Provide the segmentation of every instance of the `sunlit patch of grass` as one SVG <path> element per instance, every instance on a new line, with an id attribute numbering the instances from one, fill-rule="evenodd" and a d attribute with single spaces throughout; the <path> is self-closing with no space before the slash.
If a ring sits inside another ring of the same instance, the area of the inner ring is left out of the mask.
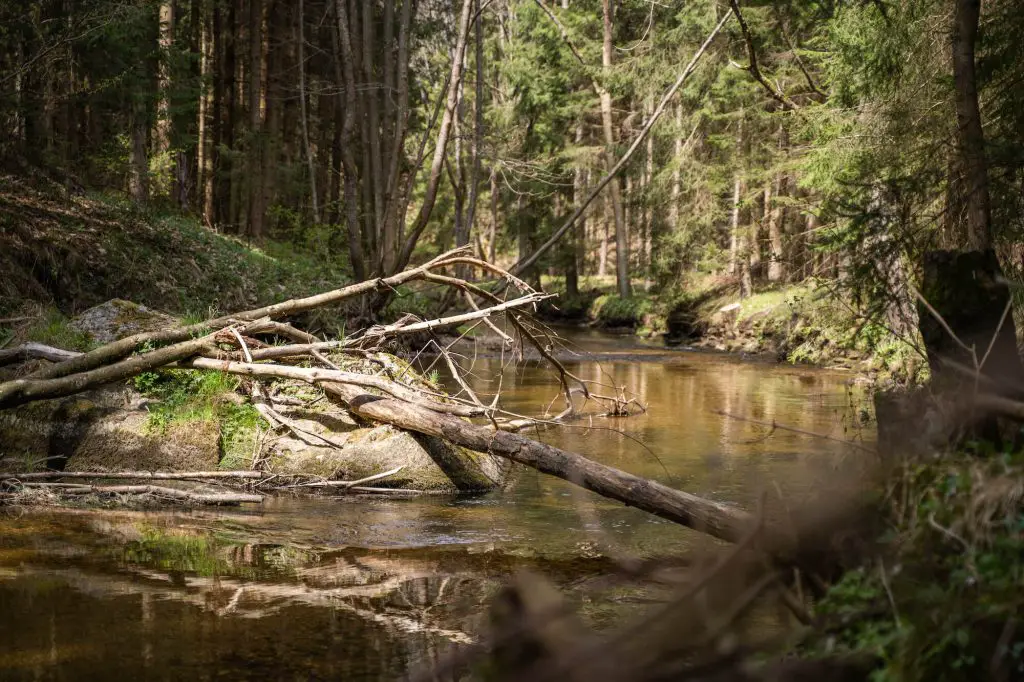
<path id="1" fill-rule="evenodd" d="M 24 334 L 25 340 L 39 343 L 63 349 L 85 352 L 96 346 L 87 333 L 74 329 L 70 327 L 68 318 L 54 308 L 47 308 L 39 320 L 32 325 Z"/>

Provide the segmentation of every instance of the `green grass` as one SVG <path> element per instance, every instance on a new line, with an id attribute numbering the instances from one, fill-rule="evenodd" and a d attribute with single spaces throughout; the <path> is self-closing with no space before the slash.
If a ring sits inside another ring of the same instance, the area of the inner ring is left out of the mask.
<path id="1" fill-rule="evenodd" d="M 58 310 L 51 307 L 43 310 L 40 317 L 24 334 L 25 341 L 35 342 L 67 350 L 72 350 L 86 352 L 95 346 L 88 334 L 74 329 L 69 326 L 69 319 Z"/>

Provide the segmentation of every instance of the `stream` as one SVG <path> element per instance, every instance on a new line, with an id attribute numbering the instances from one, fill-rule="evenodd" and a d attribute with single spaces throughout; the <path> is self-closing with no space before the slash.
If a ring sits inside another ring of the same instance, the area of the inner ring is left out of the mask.
<path id="1" fill-rule="evenodd" d="M 516 472 L 506 490 L 475 497 L 269 499 L 260 509 L 82 512 L 0 510 L 0 680 L 146 679 L 151 680 L 393 680 L 416 664 L 441 658 L 451 645 L 476 641 L 487 632 L 487 602 L 508 576 L 523 568 L 541 571 L 557 583 L 592 627 L 609 627 L 648 607 L 661 595 L 656 587 L 639 584 L 605 586 L 601 579 L 615 569 L 615 557 L 653 558 L 680 555 L 702 539 L 697 533 L 577 489 L 567 483 L 529 470 Z M 863 396 L 850 374 L 756 362 L 730 356 L 673 349 L 590 330 L 568 330 L 564 333 L 580 354 L 564 357 L 568 369 L 587 379 L 614 378 L 649 404 L 647 413 L 625 419 L 599 417 L 528 435 L 687 491 L 753 509 L 766 489 L 795 501 L 808 499 L 848 459 L 866 456 L 850 445 L 808 434 L 825 434 L 841 440 L 873 440 L 873 427 L 861 427 Z M 538 414 L 558 395 L 557 382 L 548 368 L 527 360 L 502 372 L 503 406 L 524 414 Z M 488 377 L 502 366 L 500 357 L 477 357 L 473 373 Z M 802 434 L 719 415 L 719 411 L 806 431 Z M 480 381 L 476 387 L 484 394 L 496 388 Z"/>

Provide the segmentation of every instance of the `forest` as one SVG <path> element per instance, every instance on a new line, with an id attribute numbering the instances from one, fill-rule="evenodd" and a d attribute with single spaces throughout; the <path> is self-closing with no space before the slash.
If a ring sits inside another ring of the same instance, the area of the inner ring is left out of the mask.
<path id="1" fill-rule="evenodd" d="M 24 612 L 39 639 L 51 615 L 69 611 L 96 632 L 121 627 L 143 653 L 116 664 L 70 649 L 46 662 L 28 636 L 0 622 L 0 677 L 49 680 L 89 674 L 198 679 L 179 660 L 192 654 L 203 679 L 227 669 L 241 678 L 727 680 L 840 679 L 907 680 L 1024 679 L 1024 568 L 1024 295 L 1024 3 L 1010 0 L 0 0 L 0 613 Z M 231 659 L 232 646 L 261 658 L 240 614 L 273 631 L 286 657 L 259 672 Z M 59 543 L 94 558 L 51 594 L 46 587 Z M 261 505 L 260 518 L 214 516 L 207 527 L 166 507 Z M 343 520 L 345 539 L 319 524 L 358 505 L 366 523 Z M 161 643 L 146 628 L 179 616 L 183 631 Z M 335 624 L 299 633 L 302 608 Z M 82 508 L 106 517 L 104 531 L 72 515 Z M 356 653 L 341 646 L 335 628 L 351 628 Z M 223 642 L 195 634 L 223 626 Z M 490 560 L 474 554 L 486 535 Z"/>

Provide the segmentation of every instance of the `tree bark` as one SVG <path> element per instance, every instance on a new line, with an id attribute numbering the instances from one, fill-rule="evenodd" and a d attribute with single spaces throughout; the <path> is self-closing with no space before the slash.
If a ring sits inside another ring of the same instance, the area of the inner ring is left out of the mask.
<path id="1" fill-rule="evenodd" d="M 992 245 L 991 222 L 991 209 L 984 135 L 978 98 L 975 56 L 975 50 L 980 16 L 981 0 L 956 0 L 952 31 L 952 50 L 959 151 L 965 181 L 967 224 L 967 244 L 971 250 L 982 251 L 989 249 Z"/>
<path id="2" fill-rule="evenodd" d="M 611 72 L 613 53 L 613 25 L 611 0 L 602 0 L 603 24 L 602 62 L 604 83 L 600 89 L 600 102 L 605 143 L 605 162 L 609 175 L 615 166 L 615 136 L 611 95 L 607 87 Z M 620 178 L 615 177 L 610 184 L 610 196 L 615 229 L 616 251 L 616 279 L 618 296 L 624 298 L 631 296 L 631 286 L 629 272 L 629 254 L 628 235 L 622 203 Z"/>
<path id="3" fill-rule="evenodd" d="M 249 29 L 248 95 L 249 117 L 249 155 L 247 173 L 249 186 L 248 213 L 248 237 L 261 241 L 264 232 L 263 179 L 263 114 L 261 108 L 263 81 L 263 48 L 264 0 L 250 0 Z"/>
<path id="4" fill-rule="evenodd" d="M 344 172 L 344 200 L 350 261 L 355 279 L 360 280 L 365 278 L 365 268 L 358 208 L 358 171 L 353 150 L 353 132 L 357 107 L 355 78 L 353 66 L 354 57 L 349 29 L 350 25 L 345 0 L 335 0 L 335 10 L 337 19 L 340 54 L 336 56 L 336 66 L 344 77 L 340 84 L 344 97 L 344 115 L 342 125 L 341 153 Z"/>
<path id="5" fill-rule="evenodd" d="M 456 417 L 440 414 L 407 402 L 363 394 L 350 401 L 350 407 L 357 416 L 444 439 L 475 451 L 500 456 L 568 481 L 599 494 L 724 540 L 735 542 L 745 536 L 752 526 L 752 519 L 745 513 L 734 508 L 695 496 L 590 460 L 580 455 L 531 440 L 519 435 L 469 423 Z"/>
<path id="6" fill-rule="evenodd" d="M 306 70 L 305 55 L 305 25 L 304 0 L 298 0 L 297 38 L 299 83 L 300 119 L 304 152 L 307 162 L 307 171 L 309 175 L 310 192 L 313 220 L 318 224 L 321 218 L 317 185 L 316 165 L 313 151 L 310 141 L 307 105 Z"/>
<path id="7" fill-rule="evenodd" d="M 734 177 L 731 217 L 730 222 L 729 249 L 729 256 L 727 268 L 727 273 L 731 275 L 736 274 L 738 269 L 739 249 L 739 226 L 741 191 L 742 180 L 738 171 Z"/>

